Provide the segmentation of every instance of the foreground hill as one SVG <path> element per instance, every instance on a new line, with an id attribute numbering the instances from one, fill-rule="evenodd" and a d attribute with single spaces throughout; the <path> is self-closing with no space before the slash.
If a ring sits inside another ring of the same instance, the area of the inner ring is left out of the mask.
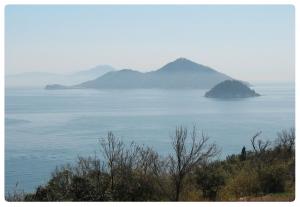
<path id="1" fill-rule="evenodd" d="M 93 80 L 87 81 L 77 85 L 69 86 L 50 85 L 46 86 L 46 89 L 53 89 L 76 88 L 92 88 L 96 89 L 111 88 L 109 89 L 118 88 L 126 89 L 135 88 L 163 88 L 170 89 L 199 88 L 209 88 L 222 81 L 232 78 L 209 67 L 196 63 L 184 58 L 179 58 L 174 61 L 167 64 L 161 68 L 155 71 L 149 72 L 144 73 L 128 69 L 117 71 L 109 72 Z"/>
<path id="2" fill-rule="evenodd" d="M 234 80 L 227 80 L 220 83 L 213 87 L 210 91 L 206 92 L 205 97 L 214 98 L 244 98 L 251 97 L 260 96 L 260 95 L 246 85 L 240 81 Z"/>
<path id="3" fill-rule="evenodd" d="M 14 190 L 12 194 L 6 194 L 6 201 L 119 201 L 252 201 L 293 201 L 295 197 L 295 128 L 279 132 L 273 142 L 267 140 L 260 136 L 261 132 L 256 133 L 249 141 L 252 147 L 247 149 L 241 146 L 241 153 L 229 155 L 223 160 L 218 159 L 219 155 L 219 149 L 215 144 L 211 143 L 209 137 L 196 130 L 188 131 L 187 128 L 179 127 L 171 137 L 170 142 L 173 153 L 166 157 L 162 156 L 152 148 L 135 144 L 126 145 L 123 141 L 111 132 L 104 138 L 99 146 L 104 156 L 79 157 L 77 162 L 56 168 L 47 182 L 37 187 L 33 193 Z"/>

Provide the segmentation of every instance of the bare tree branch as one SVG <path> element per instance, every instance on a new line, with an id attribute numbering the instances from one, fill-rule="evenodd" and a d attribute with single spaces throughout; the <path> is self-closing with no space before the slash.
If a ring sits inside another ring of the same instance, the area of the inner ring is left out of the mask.
<path id="1" fill-rule="evenodd" d="M 175 184 L 175 200 L 179 200 L 180 193 L 182 189 L 182 183 L 187 174 L 191 172 L 191 170 L 204 161 L 215 156 L 218 152 L 217 148 L 215 144 L 207 144 L 209 138 L 202 133 L 199 138 L 195 127 L 194 126 L 191 135 L 191 143 L 187 143 L 187 129 L 181 126 L 176 128 L 175 135 L 172 139 L 173 140 L 172 144 L 174 151 L 175 155 L 169 157 L 170 165 L 170 169 L 169 169 Z"/>

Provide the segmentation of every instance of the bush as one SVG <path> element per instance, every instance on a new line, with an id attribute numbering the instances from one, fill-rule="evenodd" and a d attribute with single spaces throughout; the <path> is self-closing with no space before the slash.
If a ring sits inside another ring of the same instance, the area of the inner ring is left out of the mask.
<path id="1" fill-rule="evenodd" d="M 206 165 L 200 168 L 196 171 L 196 181 L 198 186 L 202 191 L 202 196 L 206 199 L 211 200 L 213 201 L 217 199 L 217 195 L 220 189 L 225 183 L 225 176 L 223 171 L 217 166 L 213 164 L 209 164 L 211 165 Z"/>
<path id="2" fill-rule="evenodd" d="M 231 175 L 227 184 L 225 191 L 228 191 L 235 196 L 236 199 L 240 199 L 242 197 L 248 196 L 255 195 L 259 194 L 260 190 L 260 186 L 258 180 L 258 175 L 256 171 L 250 168 L 242 168 L 239 172 L 235 172 L 238 174 L 232 175 Z"/>
<path id="3" fill-rule="evenodd" d="M 260 170 L 259 173 L 259 179 L 260 187 L 261 189 L 264 194 L 273 193 L 285 192 L 285 182 L 287 174 L 286 169 L 282 166 L 278 165 L 280 166 L 267 166 Z"/>

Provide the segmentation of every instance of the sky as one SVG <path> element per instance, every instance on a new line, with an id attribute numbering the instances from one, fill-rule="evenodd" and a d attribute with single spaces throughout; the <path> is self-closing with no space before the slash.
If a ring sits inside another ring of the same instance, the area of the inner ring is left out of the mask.
<path id="1" fill-rule="evenodd" d="M 6 74 L 12 74 L 36 71 L 56 73 L 71 73 L 76 71 L 88 69 L 97 65 L 108 64 L 119 69 L 128 68 L 141 71 L 148 71 L 155 70 L 180 57 L 184 57 L 201 64 L 209 66 L 234 78 L 249 81 L 294 81 L 295 77 L 295 48 L 294 7 L 289 5 L 225 6 L 205 5 L 174 6 L 168 5 L 150 5 L 136 6 L 132 5 L 106 6 L 96 5 L 82 6 L 60 5 L 52 6 L 42 5 L 38 6 L 30 5 L 8 5 L 5 9 L 5 66 Z"/>

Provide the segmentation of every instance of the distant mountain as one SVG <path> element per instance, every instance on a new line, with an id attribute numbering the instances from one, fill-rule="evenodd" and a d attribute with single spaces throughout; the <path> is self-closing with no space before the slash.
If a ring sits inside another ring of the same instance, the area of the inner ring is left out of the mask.
<path id="1" fill-rule="evenodd" d="M 70 74 L 60 74 L 41 72 L 31 72 L 23 73 L 12 75 L 6 75 L 5 80 L 5 86 L 8 87 L 44 87 L 46 84 L 51 83 L 63 84 L 72 85 L 81 83 L 81 82 L 89 80 L 94 79 L 108 72 L 116 70 L 111 66 L 107 65 L 99 65 L 88 70 L 84 70 Z"/>
<path id="2" fill-rule="evenodd" d="M 145 88 L 157 88 L 174 89 L 197 88 L 209 88 L 222 81 L 232 78 L 209 67 L 196 63 L 184 58 L 179 58 L 174 61 L 167 64 L 158 70 L 144 73 L 128 69 L 117 71 L 109 72 L 100 77 L 93 80 L 88 81 L 75 85 L 66 87 L 69 88 L 88 88 L 101 89 L 106 88 L 110 89 L 117 88 L 115 89 Z M 48 85 L 46 89 L 60 89 L 66 86 Z"/>
<path id="3" fill-rule="evenodd" d="M 243 98 L 261 96 L 253 90 L 251 89 L 245 84 L 240 81 L 234 80 L 227 80 L 220 83 L 215 86 L 205 94 L 205 97 L 214 98 Z"/>
<path id="4" fill-rule="evenodd" d="M 87 70 L 85 70 L 74 73 L 69 76 L 73 77 L 75 76 L 80 77 L 84 77 L 87 79 L 85 80 L 94 79 L 106 73 L 112 71 L 116 71 L 114 70 L 116 69 L 109 65 L 99 65 Z"/>
<path id="5" fill-rule="evenodd" d="M 40 87 L 50 82 L 63 83 L 71 83 L 62 75 L 53 73 L 35 72 L 25 72 L 27 73 L 23 73 L 11 75 L 6 75 L 5 78 L 5 86 L 6 88 L 13 87 Z"/>

